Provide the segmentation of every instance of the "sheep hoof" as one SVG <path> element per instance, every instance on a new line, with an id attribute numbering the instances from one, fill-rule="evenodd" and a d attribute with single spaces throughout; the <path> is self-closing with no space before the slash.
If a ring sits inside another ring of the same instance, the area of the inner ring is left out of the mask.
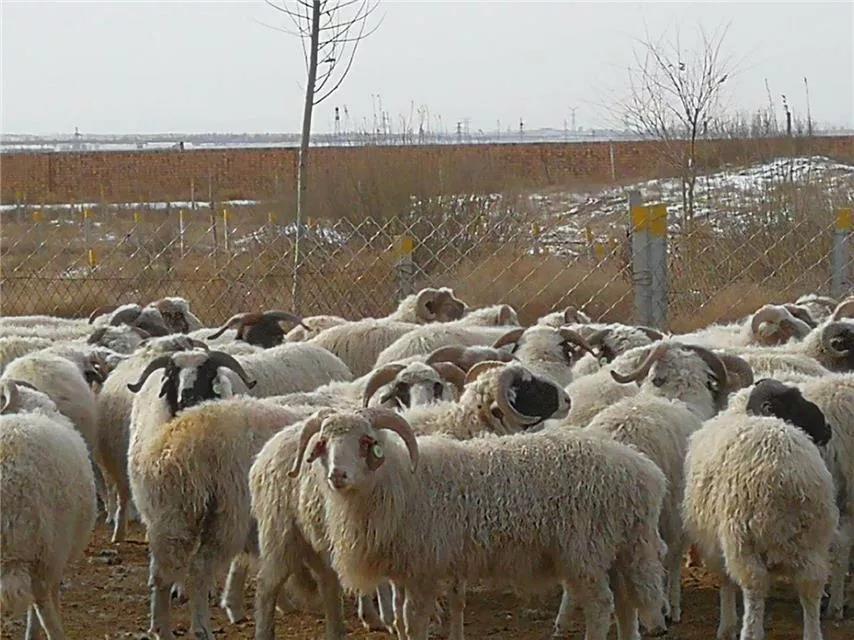
<path id="1" fill-rule="evenodd" d="M 233 624 L 237 624 L 247 620 L 246 612 L 243 606 L 235 606 L 224 603 L 220 606 L 225 610 L 230 623 Z"/>

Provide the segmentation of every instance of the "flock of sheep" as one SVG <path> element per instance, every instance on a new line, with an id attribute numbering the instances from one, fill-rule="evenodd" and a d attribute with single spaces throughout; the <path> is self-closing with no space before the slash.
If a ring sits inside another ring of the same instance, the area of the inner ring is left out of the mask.
<path id="1" fill-rule="evenodd" d="M 736 593 L 744 595 L 741 640 L 763 638 L 764 605 L 772 578 L 789 577 L 802 605 L 805 640 L 819 640 L 822 598 L 827 590 L 826 617 L 841 618 L 854 603 L 854 587 L 846 587 L 854 529 L 854 297 L 840 302 L 818 296 L 763 307 L 745 320 L 678 336 L 620 323 L 596 323 L 575 307 L 550 314 L 523 328 L 510 305 L 472 309 L 443 287 L 411 295 L 388 317 L 350 321 L 334 316 L 301 317 L 282 311 L 239 313 L 218 329 L 205 328 L 181 297 L 96 310 L 88 320 L 40 316 L 0 318 L 0 471 L 2 475 L 0 602 L 4 617 L 27 613 L 28 637 L 64 638 L 59 607 L 59 585 L 87 544 L 100 508 L 120 542 L 132 517 L 145 525 L 150 555 L 151 632 L 160 640 L 174 640 L 170 616 L 175 593 L 188 599 L 193 639 L 212 640 L 210 598 L 226 574 L 220 602 L 232 623 L 246 618 L 245 582 L 255 575 L 255 639 L 273 640 L 276 609 L 300 608 L 324 615 L 326 640 L 344 638 L 343 593 L 356 595 L 362 624 L 411 640 L 425 640 L 432 625 L 443 624 L 450 639 L 462 640 L 466 588 L 564 589 L 553 631 L 564 637 L 576 608 L 581 608 L 587 640 L 605 640 L 613 621 L 622 640 L 660 633 L 681 620 L 681 572 L 688 549 L 722 579 L 718 639 L 737 637 Z"/>

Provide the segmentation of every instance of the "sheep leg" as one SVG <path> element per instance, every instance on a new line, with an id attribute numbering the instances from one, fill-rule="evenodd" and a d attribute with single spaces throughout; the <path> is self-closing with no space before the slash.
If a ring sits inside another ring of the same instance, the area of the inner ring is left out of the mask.
<path id="1" fill-rule="evenodd" d="M 210 629 L 210 596 L 212 589 L 212 578 L 216 573 L 214 563 L 204 556 L 206 551 L 202 549 L 199 556 L 193 559 L 190 568 L 186 585 L 189 598 L 191 621 L 189 635 L 197 640 L 213 640 L 213 635 Z"/>
<path id="2" fill-rule="evenodd" d="M 275 614 L 276 604 L 281 589 L 287 577 L 282 575 L 275 563 L 262 560 L 258 573 L 256 585 L 254 614 L 255 618 L 255 640 L 274 640 L 275 632 Z"/>
<path id="3" fill-rule="evenodd" d="M 152 554 L 150 565 L 150 571 L 149 586 L 151 590 L 151 624 L 149 632 L 160 640 L 174 640 L 171 628 L 171 580 L 164 579 Z"/>
<path id="4" fill-rule="evenodd" d="M 392 588 L 390 583 L 384 583 L 377 588 L 377 596 L 379 612 L 380 617 L 386 630 L 392 633 L 394 622 L 394 608 L 392 600 Z"/>
<path id="5" fill-rule="evenodd" d="M 464 640 L 464 624 L 465 594 L 465 581 L 454 581 L 449 591 L 448 596 L 449 619 L 448 640 Z"/>
<path id="6" fill-rule="evenodd" d="M 836 620 L 840 620 L 844 617 L 845 595 L 845 581 L 849 566 L 854 525 L 846 518 L 841 523 L 833 544 L 828 607 L 826 613 L 827 617 Z"/>
<path id="7" fill-rule="evenodd" d="M 230 622 L 235 624 L 246 619 L 245 600 L 245 585 L 249 567 L 249 558 L 244 554 L 239 554 L 231 562 L 223 590 L 220 605 L 225 611 Z"/>
<path id="8" fill-rule="evenodd" d="M 822 635 L 820 625 L 820 618 L 821 598 L 823 591 L 823 581 L 811 579 L 801 579 L 799 576 L 795 581 L 796 590 L 797 590 L 803 614 L 803 640 L 822 640 Z"/>
<path id="9" fill-rule="evenodd" d="M 118 482 L 115 487 L 116 497 L 116 503 L 114 521 L 114 528 L 111 542 L 115 543 L 124 541 L 126 537 L 128 518 L 128 514 L 130 499 L 130 489 L 127 482 Z"/>
<path id="10" fill-rule="evenodd" d="M 744 600 L 744 616 L 740 638 L 740 640 L 763 640 L 764 636 L 764 624 L 765 602 L 766 594 L 765 590 L 753 588 L 743 588 Z"/>
<path id="11" fill-rule="evenodd" d="M 568 583 L 564 582 L 562 585 L 562 595 L 558 613 L 554 623 L 553 637 L 565 637 L 569 634 L 570 618 L 572 613 L 573 607 Z"/>
<path id="12" fill-rule="evenodd" d="M 720 600 L 720 618 L 716 636 L 717 640 L 730 640 L 735 637 L 738 629 L 738 620 L 736 604 L 736 586 L 729 578 L 723 576 L 719 594 Z"/>
<path id="13" fill-rule="evenodd" d="M 668 554 L 666 560 L 667 578 L 667 599 L 668 607 L 667 618 L 669 618 L 669 622 L 676 623 L 681 622 L 681 582 L 683 550 L 681 545 L 674 545 L 673 548 L 668 548 Z"/>
<path id="14" fill-rule="evenodd" d="M 612 583 L 614 595 L 615 613 L 618 640 L 640 640 L 640 634 L 637 609 L 631 599 L 627 585 L 624 576 L 619 572 L 614 572 Z"/>
<path id="15" fill-rule="evenodd" d="M 392 588 L 394 615 L 394 630 L 398 640 L 407 640 L 406 635 L 404 619 L 404 611 L 406 592 L 402 585 L 392 583 Z"/>
<path id="16" fill-rule="evenodd" d="M 384 631 L 385 628 L 373 599 L 373 594 L 368 595 L 364 594 L 359 594 L 357 601 L 358 616 L 363 626 L 369 631 Z"/>
<path id="17" fill-rule="evenodd" d="M 26 627 L 25 636 L 25 640 L 42 640 L 44 636 L 42 632 L 42 628 L 34 605 L 31 605 L 27 611 Z"/>
<path id="18" fill-rule="evenodd" d="M 437 595 L 436 589 L 425 588 L 413 589 L 407 585 L 403 611 L 403 616 L 407 640 L 428 640 L 430 616 L 435 606 Z"/>
<path id="19" fill-rule="evenodd" d="M 613 595 L 610 588 L 607 576 L 604 574 L 588 576 L 574 583 L 574 591 L 583 610 L 585 622 L 585 640 L 606 640 L 611 624 L 611 618 L 614 607 Z"/>
<path id="20" fill-rule="evenodd" d="M 336 573 L 329 568 L 318 564 L 317 567 L 311 567 L 317 571 L 318 586 L 322 600 L 326 624 L 325 635 L 325 640 L 343 640 L 347 634 L 343 619 L 343 601 L 341 587 Z"/>
<path id="21" fill-rule="evenodd" d="M 59 582 L 47 589 L 45 585 L 34 582 L 33 587 L 33 593 L 35 601 L 35 609 L 42 627 L 50 640 L 65 640 L 66 637 L 63 628 L 59 611 Z"/>

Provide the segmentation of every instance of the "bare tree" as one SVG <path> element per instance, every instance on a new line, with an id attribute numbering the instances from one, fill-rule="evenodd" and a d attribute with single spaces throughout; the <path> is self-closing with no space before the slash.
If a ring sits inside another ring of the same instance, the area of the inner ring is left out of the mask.
<path id="1" fill-rule="evenodd" d="M 306 201 L 311 129 L 313 109 L 325 100 L 340 87 L 352 66 L 359 43 L 379 28 L 379 23 L 369 27 L 370 19 L 378 6 L 378 0 L 298 0 L 277 2 L 273 0 L 266 0 L 270 6 L 287 16 L 291 24 L 279 30 L 299 38 L 301 42 L 307 74 L 297 177 L 296 234 L 293 291 L 294 303 L 298 304 L 298 268 L 302 217 Z"/>
<path id="2" fill-rule="evenodd" d="M 720 105 L 724 83 L 732 73 L 731 62 L 721 53 L 728 28 L 722 27 L 711 33 L 699 28 L 699 46 L 694 50 L 682 46 L 679 29 L 669 38 L 664 37 L 654 40 L 647 35 L 633 50 L 634 63 L 629 69 L 629 96 L 619 107 L 621 118 L 628 127 L 643 137 L 659 140 L 666 160 L 679 171 L 682 185 L 683 227 L 687 229 L 694 215 L 694 193 L 699 170 L 697 141 L 706 135 Z"/>

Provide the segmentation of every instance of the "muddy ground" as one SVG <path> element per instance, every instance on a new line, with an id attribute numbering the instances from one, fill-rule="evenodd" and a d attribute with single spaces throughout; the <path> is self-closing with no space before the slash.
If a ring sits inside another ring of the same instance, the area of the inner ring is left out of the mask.
<path id="1" fill-rule="evenodd" d="M 148 627 L 147 550 L 141 529 L 134 526 L 126 543 L 111 545 L 105 526 L 99 525 L 84 558 L 73 567 L 62 593 L 62 615 L 69 640 L 142 640 Z M 469 639 L 489 638 L 497 640 L 542 640 L 550 637 L 553 616 L 557 609 L 559 594 L 524 601 L 510 593 L 474 592 L 469 594 L 466 610 L 466 634 Z M 684 579 L 683 623 L 672 627 L 666 637 L 676 640 L 710 640 L 714 638 L 718 616 L 718 602 L 714 581 L 699 568 L 687 569 Z M 774 588 L 765 623 L 769 640 L 801 640 L 800 608 L 795 595 L 785 584 Z M 293 640 L 312 640 L 323 637 L 322 620 L 307 614 L 278 615 L 277 638 Z M 219 640 L 251 640 L 254 630 L 251 622 L 231 626 L 222 611 L 217 607 L 213 609 L 215 637 Z M 854 640 L 854 618 L 840 623 L 824 622 L 825 640 Z M 390 636 L 380 633 L 368 633 L 361 628 L 352 609 L 348 607 L 349 637 L 362 640 L 388 640 Z M 24 634 L 22 621 L 3 620 L 1 639 L 20 640 Z M 173 613 L 176 634 L 185 636 L 188 623 L 186 606 L 180 605 Z M 580 623 L 576 623 L 571 638 L 582 638 L 583 632 Z"/>

